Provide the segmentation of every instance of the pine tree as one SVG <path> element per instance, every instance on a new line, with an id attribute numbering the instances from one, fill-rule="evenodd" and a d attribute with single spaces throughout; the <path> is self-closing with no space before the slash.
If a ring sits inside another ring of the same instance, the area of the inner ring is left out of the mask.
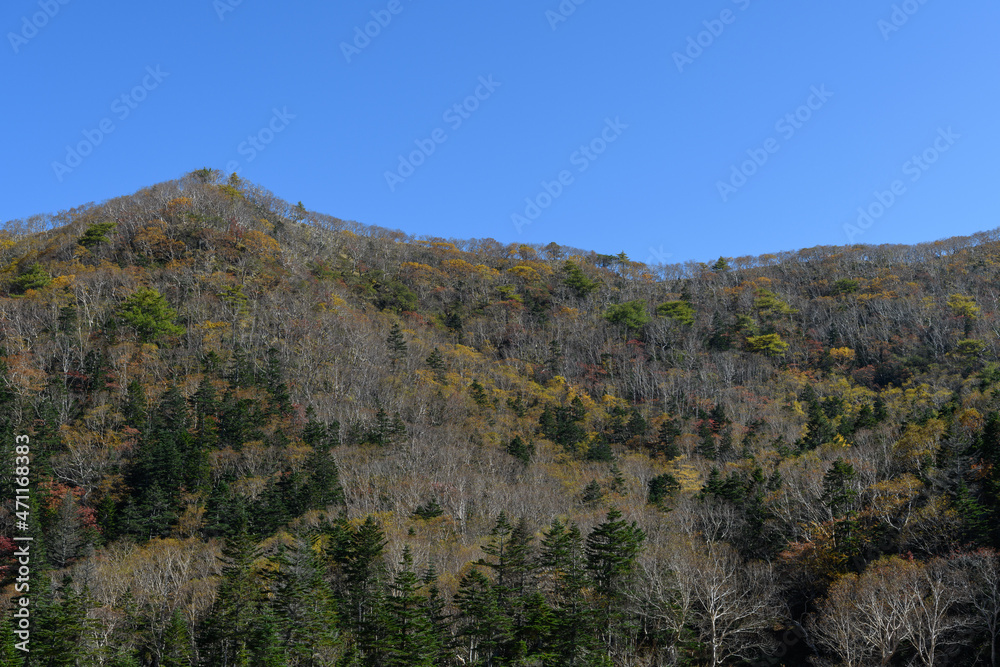
<path id="1" fill-rule="evenodd" d="M 534 443 L 525 443 L 520 436 L 515 436 L 506 447 L 506 451 L 512 456 L 520 460 L 523 464 L 528 465 L 535 452 Z"/>
<path id="2" fill-rule="evenodd" d="M 422 577 L 422 581 L 427 590 L 427 594 L 424 602 L 425 613 L 429 626 L 429 641 L 433 663 L 437 667 L 445 667 L 453 662 L 453 654 L 451 650 L 451 630 L 450 620 L 446 611 L 446 604 L 438 585 L 438 574 L 432 563 Z"/>
<path id="3" fill-rule="evenodd" d="M 634 521 L 629 525 L 617 510 L 613 509 L 608 512 L 606 519 L 587 536 L 585 550 L 588 571 L 598 598 L 596 609 L 600 619 L 599 624 L 605 634 L 605 642 L 609 647 L 621 638 L 621 634 L 625 632 L 628 619 L 625 592 L 634 575 L 637 557 L 645 540 L 645 534 Z"/>
<path id="4" fill-rule="evenodd" d="M 284 378 L 284 368 L 277 348 L 272 347 L 267 352 L 267 362 L 264 385 L 271 397 L 271 402 L 269 413 L 273 416 L 280 416 L 288 414 L 292 408 L 287 384 Z"/>
<path id="5" fill-rule="evenodd" d="M 391 585 L 391 595 L 388 600 L 387 611 L 387 667 L 434 667 L 435 648 L 431 625 L 427 613 L 425 597 L 420 593 L 421 583 L 413 569 L 413 560 L 411 548 L 406 544 L 403 553 L 400 568 Z"/>
<path id="6" fill-rule="evenodd" d="M 199 633 L 201 647 L 200 654 L 205 664 L 217 665 L 224 667 L 240 665 L 265 648 L 259 645 L 259 635 L 255 633 L 260 618 L 266 607 L 263 589 L 253 567 L 257 550 L 244 525 L 240 527 L 238 532 L 226 541 L 221 554 L 225 563 L 215 602 Z"/>
<path id="7" fill-rule="evenodd" d="M 445 366 L 443 357 L 437 347 L 435 347 L 431 354 L 427 357 L 426 362 L 429 368 L 434 371 L 435 379 L 438 383 L 444 384 L 446 380 L 445 375 Z"/>
<path id="8" fill-rule="evenodd" d="M 369 516 L 361 526 L 351 535 L 343 568 L 344 610 L 341 616 L 349 623 L 359 655 L 369 664 L 378 664 L 384 655 L 386 570 L 383 554 L 387 542 L 384 534 L 376 519 Z"/>
<path id="9" fill-rule="evenodd" d="M 509 617 L 499 605 L 496 593 L 488 577 L 478 570 L 472 570 L 465 575 L 460 582 L 454 601 L 459 611 L 457 622 L 457 632 L 462 641 L 462 651 L 466 664 L 476 664 L 491 667 L 501 664 L 504 650 L 512 638 Z"/>
<path id="10" fill-rule="evenodd" d="M 596 645 L 596 634 L 593 611 L 583 592 L 591 585 L 587 572 L 583 536 L 575 523 L 568 528 L 558 520 L 554 520 L 542 540 L 539 562 L 552 600 L 554 624 L 547 642 L 549 649 L 560 658 L 555 664 L 566 665 L 582 665 L 582 657 Z"/>
<path id="11" fill-rule="evenodd" d="M 824 491 L 822 499 L 830 511 L 833 518 L 838 519 L 844 517 L 854 500 L 857 494 L 848 484 L 856 477 L 854 468 L 850 463 L 846 463 L 841 459 L 837 459 L 825 475 L 823 482 Z"/>
<path id="12" fill-rule="evenodd" d="M 187 623 L 179 610 L 175 610 L 172 615 L 163 637 L 163 648 L 162 657 L 159 663 L 161 667 L 191 667 L 192 649 L 191 638 Z"/>
<path id="13" fill-rule="evenodd" d="M 86 591 L 79 593 L 74 590 L 71 579 L 67 576 L 57 588 L 50 588 L 48 581 L 40 577 L 38 582 L 43 593 L 35 597 L 37 604 L 33 621 L 34 631 L 31 638 L 31 657 L 47 667 L 75 667 L 79 664 L 87 664 L 94 652 L 87 638 L 94 622 L 87 618 L 89 603 Z"/>
<path id="14" fill-rule="evenodd" d="M 668 461 L 677 458 L 681 453 L 679 448 L 676 443 L 676 439 L 681 435 L 681 431 L 673 417 L 667 417 L 661 424 L 657 433 L 657 439 L 654 448 L 653 453 L 663 455 Z"/>
<path id="15" fill-rule="evenodd" d="M 387 338 L 387 343 L 391 362 L 394 369 L 398 363 L 406 356 L 408 348 L 400 326 L 398 322 L 393 322 L 390 332 Z"/>
<path id="16" fill-rule="evenodd" d="M 291 549 L 282 549 L 275 560 L 277 567 L 272 587 L 273 597 L 272 605 L 275 619 L 275 629 L 285 656 L 294 664 L 310 664 L 318 658 L 329 657 L 334 654 L 337 643 L 337 617 L 333 597 L 323 576 L 323 569 L 308 540 L 298 537 Z"/>
<path id="17" fill-rule="evenodd" d="M 591 506 L 594 506 L 600 503 L 604 495 L 603 490 L 600 484 L 596 479 L 592 479 L 584 489 L 581 498 L 584 504 Z"/>
<path id="18" fill-rule="evenodd" d="M 11 621 L 8 614 L 2 619 L 0 619 L 0 665 L 6 665 L 12 667 L 23 663 L 24 652 L 19 653 L 15 646 L 17 639 L 14 633 Z"/>

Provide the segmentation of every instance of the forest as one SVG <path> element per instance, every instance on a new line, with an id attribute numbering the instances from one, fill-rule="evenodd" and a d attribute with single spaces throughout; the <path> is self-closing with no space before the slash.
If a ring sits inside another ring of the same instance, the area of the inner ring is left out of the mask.
<path id="1" fill-rule="evenodd" d="M 1000 655 L 1000 229 L 911 246 L 844 246 L 658 266 L 572 247 L 424 237 L 348 221 L 285 202 L 259 185 L 207 168 L 120 198 L 5 223 L 0 231 L 0 665 L 22 666 L 193 667 L 553 667 L 997 665 Z M 30 592 L 18 587 L 17 537 L 30 537 Z M 30 450 L 28 510 L 19 505 L 18 456 Z M 14 613 L 30 597 L 30 652 Z"/>

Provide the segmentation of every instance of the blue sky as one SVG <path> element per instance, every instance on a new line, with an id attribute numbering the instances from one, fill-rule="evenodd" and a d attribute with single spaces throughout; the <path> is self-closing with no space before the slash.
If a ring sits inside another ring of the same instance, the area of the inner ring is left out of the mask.
<path id="1" fill-rule="evenodd" d="M 180 0 L 170 3 L 84 3 L 80 0 L 8 0 L 0 14 L 0 69 L 8 92 L 0 219 L 12 219 L 113 197 L 208 166 L 237 173 L 313 210 L 422 235 L 570 245 L 650 261 L 704 260 L 831 244 L 918 242 L 1000 227 L 999 5 L 989 0 L 932 0 L 777 3 L 760 0 L 701 0 L 679 3 L 578 0 L 496 3 L 433 3 L 422 0 L 266 3 L 245 0 Z"/>

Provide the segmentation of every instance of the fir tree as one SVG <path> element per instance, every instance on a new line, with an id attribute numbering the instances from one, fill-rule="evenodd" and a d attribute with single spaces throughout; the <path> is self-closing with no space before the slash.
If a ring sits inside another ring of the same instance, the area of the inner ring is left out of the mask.
<path id="1" fill-rule="evenodd" d="M 435 667 L 436 648 L 431 625 L 427 613 L 425 598 L 420 592 L 421 583 L 413 569 L 413 557 L 409 545 L 405 545 L 399 570 L 391 585 L 391 595 L 388 600 L 387 629 L 387 667 Z"/>
<path id="2" fill-rule="evenodd" d="M 400 326 L 398 322 L 393 322 L 390 332 L 387 338 L 387 344 L 393 369 L 406 356 L 408 348 Z"/>
<path id="3" fill-rule="evenodd" d="M 445 375 L 445 366 L 443 358 L 438 348 L 436 346 L 431 354 L 427 357 L 426 362 L 429 368 L 434 372 L 435 380 L 439 383 L 444 384 L 446 380 Z"/>
<path id="4" fill-rule="evenodd" d="M 272 588 L 275 628 L 285 657 L 294 664 L 311 664 L 318 659 L 321 664 L 334 653 L 337 645 L 337 620 L 334 600 L 323 575 L 323 571 L 316 554 L 307 540 L 298 537 L 290 549 L 283 549 L 275 559 L 277 568 Z"/>
<path id="5" fill-rule="evenodd" d="M 370 664 L 376 664 L 384 658 L 385 620 L 385 598 L 386 570 L 383 554 L 386 543 L 385 535 L 377 521 L 370 515 L 361 526 L 351 535 L 343 568 L 344 606 L 343 618 L 349 623 L 360 657 Z"/>
<path id="6" fill-rule="evenodd" d="M 623 639 L 622 635 L 628 631 L 626 625 L 629 619 L 627 611 L 625 592 L 635 573 L 636 561 L 646 536 L 635 522 L 627 523 L 616 509 L 608 511 L 607 518 L 586 537 L 585 550 L 588 571 L 598 598 L 596 610 L 599 615 L 599 624 L 604 634 L 605 643 L 609 646 Z"/>
<path id="7" fill-rule="evenodd" d="M 169 624 L 164 632 L 162 656 L 159 663 L 163 667 L 190 667 L 192 658 L 192 645 L 191 638 L 187 623 L 179 610 L 175 610 L 172 615 Z"/>

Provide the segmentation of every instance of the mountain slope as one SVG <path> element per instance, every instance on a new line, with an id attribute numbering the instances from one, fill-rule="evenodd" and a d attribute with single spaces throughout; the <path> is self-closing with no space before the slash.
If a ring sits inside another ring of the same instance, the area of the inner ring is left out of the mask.
<path id="1" fill-rule="evenodd" d="M 975 606 L 962 585 L 997 564 L 993 553 L 943 558 L 997 545 L 1000 433 L 996 394 L 998 237 L 996 231 L 917 246 L 827 248 L 662 267 L 570 248 L 421 238 L 344 221 L 287 204 L 257 186 L 203 170 L 131 195 L 54 216 L 8 223 L 0 244 L 3 381 L 0 416 L 5 442 L 30 435 L 33 491 L 32 527 L 46 576 L 34 639 L 54 652 L 67 645 L 87 660 L 136 659 L 142 664 L 225 664 L 242 652 L 262 664 L 280 652 L 290 664 L 445 664 L 457 657 L 503 664 L 631 664 L 633 659 L 730 665 L 784 651 L 844 656 L 830 625 L 845 609 L 836 596 L 943 570 L 957 610 Z M 849 643 L 905 657 L 921 654 L 927 626 L 913 622 L 892 647 L 876 647 L 859 619 Z M 988 641 L 987 626 L 971 621 L 936 638 L 962 638 L 971 652 Z M 13 536 L 15 486 L 5 477 L 0 521 Z M 711 586 L 730 587 L 735 602 L 713 608 Z"/>

